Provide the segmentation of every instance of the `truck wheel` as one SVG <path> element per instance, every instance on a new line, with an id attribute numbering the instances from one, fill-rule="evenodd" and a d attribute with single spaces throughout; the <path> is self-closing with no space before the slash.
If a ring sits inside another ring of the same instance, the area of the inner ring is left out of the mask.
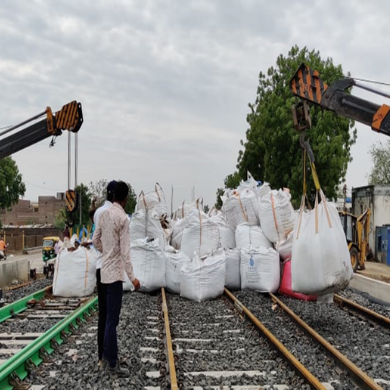
<path id="1" fill-rule="evenodd" d="M 359 261 L 358 252 L 356 248 L 355 247 L 351 247 L 349 252 L 350 252 L 351 263 L 353 270 L 353 272 L 356 272 L 358 268 Z"/>

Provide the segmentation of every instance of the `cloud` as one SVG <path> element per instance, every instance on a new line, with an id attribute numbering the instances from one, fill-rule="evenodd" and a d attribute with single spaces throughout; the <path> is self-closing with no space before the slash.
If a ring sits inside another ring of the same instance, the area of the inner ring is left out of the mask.
<path id="1" fill-rule="evenodd" d="M 2 88 L 0 99 L 0 126 L 18 123 L 42 111 L 49 105 L 55 111 L 71 100 L 82 102 L 85 121 L 79 133 L 79 157 L 78 180 L 87 183 L 101 179 L 120 178 L 130 182 L 137 192 L 152 189 L 157 180 L 169 194 L 174 186 L 175 208 L 185 199 L 189 202 L 194 185 L 196 196 L 204 196 L 206 205 L 213 205 L 217 188 L 222 186 L 225 177 L 234 171 L 241 139 L 245 138 L 248 103 L 255 100 L 259 73 L 274 65 L 278 54 L 286 55 L 293 44 L 319 50 L 323 57 L 331 57 L 353 76 L 385 80 L 387 76 L 387 43 L 386 15 L 390 7 L 384 0 L 374 3 L 335 2 L 247 1 L 120 1 L 44 1 L 16 2 L 7 0 L 0 9 L 0 81 Z M 51 150 L 47 140 L 13 155 L 27 184 L 27 197 L 36 199 L 43 191 L 42 184 L 59 192 L 67 189 L 67 134 L 63 134 Z M 359 136 L 365 140 L 353 147 L 354 161 L 348 174 L 349 180 L 354 183 L 369 166 L 368 147 L 371 137 L 370 129 L 359 129 Z"/>

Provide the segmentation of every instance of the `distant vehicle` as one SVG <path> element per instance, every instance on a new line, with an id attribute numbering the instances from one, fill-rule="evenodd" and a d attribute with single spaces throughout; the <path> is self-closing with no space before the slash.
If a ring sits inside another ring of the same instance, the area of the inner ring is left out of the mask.
<path id="1" fill-rule="evenodd" d="M 350 254 L 353 271 L 356 272 L 358 269 L 365 270 L 365 263 L 368 253 L 368 243 L 370 226 L 371 210 L 367 209 L 360 217 L 344 211 L 339 211 L 340 220 L 341 220 L 347 241 Z"/>
<path id="2" fill-rule="evenodd" d="M 44 262 L 46 262 L 52 259 L 56 258 L 57 255 L 55 246 L 59 243 L 60 239 L 59 237 L 53 236 L 51 237 L 44 237 L 43 239 L 42 252 L 42 257 Z"/>

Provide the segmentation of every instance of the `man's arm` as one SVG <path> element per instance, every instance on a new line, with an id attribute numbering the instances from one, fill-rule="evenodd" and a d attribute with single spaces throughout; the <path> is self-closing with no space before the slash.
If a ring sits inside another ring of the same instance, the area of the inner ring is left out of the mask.
<path id="1" fill-rule="evenodd" d="M 129 223 L 127 217 L 123 221 L 120 232 L 120 244 L 121 254 L 124 264 L 125 271 L 128 277 L 132 283 L 136 291 L 140 288 L 139 280 L 135 278 L 131 261 L 130 254 L 130 234 Z"/>
<path id="2" fill-rule="evenodd" d="M 101 221 L 102 223 L 102 219 L 100 219 L 98 224 L 96 227 L 94 234 L 92 238 L 92 242 L 95 247 L 98 251 L 102 253 L 102 251 L 103 251 L 101 238 L 102 232 L 101 225 L 102 227 Z"/>

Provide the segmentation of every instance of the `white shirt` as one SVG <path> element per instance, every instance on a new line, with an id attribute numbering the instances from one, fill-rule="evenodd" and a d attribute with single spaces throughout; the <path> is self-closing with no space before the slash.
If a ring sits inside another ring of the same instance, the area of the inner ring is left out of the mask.
<path id="1" fill-rule="evenodd" d="M 96 249 L 102 252 L 101 283 L 108 284 L 120 281 L 124 281 L 124 274 L 125 272 L 132 283 L 135 279 L 130 257 L 130 230 L 127 216 L 124 210 L 120 204 L 114 202 L 114 205 L 102 213 L 101 217 L 95 231 L 93 238 L 93 243 Z"/>
<path id="2" fill-rule="evenodd" d="M 111 201 L 106 200 L 104 204 L 95 211 L 94 218 L 95 229 L 96 229 L 101 215 L 105 210 L 109 209 L 113 205 Z M 96 267 L 96 269 L 101 269 L 102 265 L 102 256 L 101 252 L 97 252 L 99 253 L 97 260 Z"/>

